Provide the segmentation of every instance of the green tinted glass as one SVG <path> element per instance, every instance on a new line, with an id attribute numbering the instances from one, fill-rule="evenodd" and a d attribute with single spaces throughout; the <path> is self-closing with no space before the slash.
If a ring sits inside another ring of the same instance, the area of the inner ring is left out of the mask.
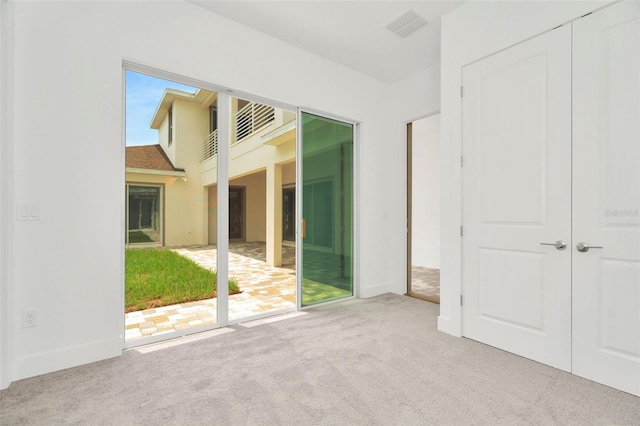
<path id="1" fill-rule="evenodd" d="M 353 161 L 353 125 L 307 113 L 302 113 L 302 212 L 304 223 L 302 258 L 302 305 L 306 306 L 353 295 L 352 251 Z"/>

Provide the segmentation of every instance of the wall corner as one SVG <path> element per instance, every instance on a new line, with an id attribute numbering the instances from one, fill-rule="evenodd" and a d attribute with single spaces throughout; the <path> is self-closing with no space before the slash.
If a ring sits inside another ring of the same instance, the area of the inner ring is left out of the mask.
<path id="1" fill-rule="evenodd" d="M 13 315 L 12 302 L 12 264 L 11 260 L 13 235 L 12 223 L 13 189 L 13 158 L 12 105 L 13 95 L 12 80 L 13 46 L 12 42 L 13 22 L 13 5 L 5 0 L 0 0 L 0 389 L 8 388 L 12 380 L 12 354 L 9 348 L 13 347 L 12 343 Z"/>

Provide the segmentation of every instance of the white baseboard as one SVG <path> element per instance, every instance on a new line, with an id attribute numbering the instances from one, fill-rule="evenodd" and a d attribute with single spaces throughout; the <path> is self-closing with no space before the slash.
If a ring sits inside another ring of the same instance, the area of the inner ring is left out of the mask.
<path id="1" fill-rule="evenodd" d="M 21 358 L 14 360 L 12 379 L 15 381 L 48 373 L 116 357 L 122 355 L 123 341 L 119 338 L 93 342 L 88 344 L 35 355 Z"/>
<path id="2" fill-rule="evenodd" d="M 437 321 L 437 329 L 442 332 L 457 337 L 462 337 L 462 331 L 459 323 L 455 323 L 449 318 L 441 316 L 438 316 Z"/>
<path id="3" fill-rule="evenodd" d="M 378 285 L 376 286 L 370 286 L 366 288 L 360 290 L 358 296 L 360 298 L 368 298 L 384 294 L 389 292 L 389 285 Z"/>

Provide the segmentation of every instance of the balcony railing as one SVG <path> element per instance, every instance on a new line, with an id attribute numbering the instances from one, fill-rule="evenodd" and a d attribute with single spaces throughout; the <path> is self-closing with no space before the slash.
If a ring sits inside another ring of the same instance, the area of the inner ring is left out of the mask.
<path id="1" fill-rule="evenodd" d="M 233 121 L 235 128 L 235 137 L 232 145 L 241 141 L 250 136 L 275 120 L 275 112 L 273 107 L 257 103 L 250 103 L 233 115 Z M 216 155 L 218 151 L 218 130 L 215 130 L 205 138 L 203 142 L 203 161 Z"/>
<path id="2" fill-rule="evenodd" d="M 236 137 L 234 142 L 239 142 L 265 126 L 274 120 L 275 116 L 273 107 L 257 103 L 249 103 L 234 115 L 235 133 Z"/>
<path id="3" fill-rule="evenodd" d="M 203 142 L 203 160 L 205 160 L 216 155 L 218 151 L 218 130 L 216 129 L 205 138 Z"/>

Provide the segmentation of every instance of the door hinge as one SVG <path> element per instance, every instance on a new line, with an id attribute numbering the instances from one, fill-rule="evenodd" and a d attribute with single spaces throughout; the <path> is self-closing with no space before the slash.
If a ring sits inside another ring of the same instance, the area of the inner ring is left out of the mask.
<path id="1" fill-rule="evenodd" d="M 460 295 L 460 306 L 463 306 L 463 295 Z"/>
<path id="2" fill-rule="evenodd" d="M 463 98 L 463 86 L 460 86 L 460 97 Z"/>
<path id="3" fill-rule="evenodd" d="M 464 226 L 460 225 L 460 235 L 462 238 L 463 234 L 463 227 Z"/>
<path id="4" fill-rule="evenodd" d="M 460 167 L 463 167 L 463 156 L 461 156 L 460 159 Z"/>

